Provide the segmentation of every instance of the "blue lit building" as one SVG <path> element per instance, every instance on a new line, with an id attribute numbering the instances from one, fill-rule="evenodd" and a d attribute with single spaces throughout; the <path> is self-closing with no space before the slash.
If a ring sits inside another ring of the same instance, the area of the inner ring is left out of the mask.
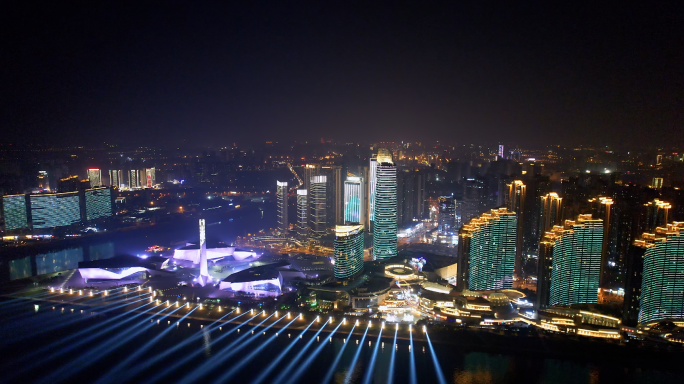
<path id="1" fill-rule="evenodd" d="M 396 166 L 393 161 L 391 153 L 387 150 L 380 149 L 377 156 L 373 230 L 373 259 L 378 260 L 385 259 L 393 257 L 397 255 L 397 173 Z"/>
<path id="2" fill-rule="evenodd" d="M 366 218 L 364 195 L 364 182 L 363 178 L 357 177 L 348 177 L 344 184 L 344 220 L 345 224 L 362 224 L 365 222 Z"/>
<path id="3" fill-rule="evenodd" d="M 5 223 L 5 230 L 7 231 L 23 229 L 27 229 L 29 226 L 26 196 L 27 195 L 22 194 L 18 195 L 9 195 L 3 196 L 3 211 Z"/>

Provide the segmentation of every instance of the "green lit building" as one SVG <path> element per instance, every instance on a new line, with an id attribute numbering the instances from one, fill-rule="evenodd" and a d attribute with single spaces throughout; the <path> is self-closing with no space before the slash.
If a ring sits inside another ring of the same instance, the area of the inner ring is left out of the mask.
<path id="1" fill-rule="evenodd" d="M 340 279 L 347 279 L 357 276 L 363 270 L 364 248 L 364 227 L 361 225 L 348 225 L 342 226 L 338 225 L 336 228 L 336 235 L 334 243 L 334 277 Z"/>
<path id="2" fill-rule="evenodd" d="M 566 220 L 563 226 L 558 225 L 553 227 L 545 233 L 540 245 L 538 267 L 537 309 L 540 309 L 555 305 L 567 305 L 583 303 L 597 303 L 601 268 L 603 237 L 603 221 L 599 219 L 592 219 L 592 215 L 578 215 L 577 220 Z"/>
<path id="3" fill-rule="evenodd" d="M 377 156 L 374 209 L 373 234 L 373 259 L 378 260 L 386 259 L 397 256 L 397 174 L 396 167 L 393 161 L 391 153 L 387 150 L 380 149 Z"/>
<path id="4" fill-rule="evenodd" d="M 644 233 L 640 240 L 636 241 L 634 246 L 643 250 L 643 269 L 640 294 L 635 295 L 639 300 L 638 323 L 641 324 L 668 319 L 684 319 L 684 236 L 684 222 L 675 222 L 663 227 L 656 228 L 655 233 Z"/>
<path id="5" fill-rule="evenodd" d="M 458 285 L 460 289 L 479 290 L 491 290 L 512 288 L 516 253 L 517 221 L 516 213 L 504 208 L 497 208 L 473 218 L 463 225 L 459 233 L 459 250 Z"/>

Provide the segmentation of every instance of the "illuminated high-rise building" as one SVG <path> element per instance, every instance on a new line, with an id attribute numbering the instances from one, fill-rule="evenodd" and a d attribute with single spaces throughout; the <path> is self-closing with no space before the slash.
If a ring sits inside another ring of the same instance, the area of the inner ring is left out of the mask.
<path id="1" fill-rule="evenodd" d="M 373 154 L 370 159 L 369 180 L 369 220 L 371 224 L 370 232 L 373 232 L 373 228 L 372 226 L 374 221 L 375 207 L 375 194 L 377 179 L 377 154 Z"/>
<path id="2" fill-rule="evenodd" d="M 684 320 L 684 222 L 675 222 L 663 227 L 659 227 L 652 233 L 645 233 L 634 244 L 635 248 L 643 262 L 640 287 L 634 287 L 636 293 L 630 297 L 631 302 L 627 302 L 627 294 L 625 304 L 634 307 L 636 302 L 638 302 L 637 308 L 630 308 L 638 314 L 638 323 L 641 324 L 664 320 Z"/>
<path id="3" fill-rule="evenodd" d="M 154 187 L 156 184 L 156 168 L 152 167 L 153 168 L 147 168 L 143 171 L 145 171 L 145 187 L 150 188 Z"/>
<path id="4" fill-rule="evenodd" d="M 643 232 L 653 233 L 657 227 L 665 227 L 668 222 L 669 216 L 669 212 L 671 208 L 671 204 L 658 199 L 655 199 L 645 204 L 643 210 L 641 228 Z"/>
<path id="5" fill-rule="evenodd" d="M 289 229 L 288 216 L 288 184 L 286 181 L 284 182 L 277 181 L 277 188 L 276 192 L 277 198 L 278 220 L 279 227 L 281 231 L 285 232 Z"/>
<path id="6" fill-rule="evenodd" d="M 5 223 L 5 230 L 8 231 L 23 229 L 28 229 L 29 225 L 28 219 L 27 196 L 23 194 L 17 195 L 7 195 L 3 196 L 3 212 Z"/>
<path id="7" fill-rule="evenodd" d="M 503 160 L 505 159 L 504 150 L 504 145 L 499 145 L 498 148 L 498 158 L 499 160 Z"/>
<path id="8" fill-rule="evenodd" d="M 131 189 L 136 189 L 141 188 L 140 177 L 140 171 L 138 170 L 130 170 L 129 175 L 129 183 L 128 187 Z"/>
<path id="9" fill-rule="evenodd" d="M 550 230 L 546 232 L 540 244 L 538 265 L 537 308 L 544 308 L 555 305 L 568 305 L 586 303 L 596 303 L 599 285 L 601 255 L 603 239 L 603 221 L 599 219 L 593 219 L 591 214 L 577 216 L 577 220 L 566 220 L 563 226 L 557 225 Z"/>
<path id="10" fill-rule="evenodd" d="M 310 185 L 311 185 L 310 204 L 312 208 L 311 232 L 313 237 L 320 238 L 326 234 L 327 226 L 326 205 L 327 180 L 326 176 L 315 176 L 311 178 Z"/>
<path id="11" fill-rule="evenodd" d="M 561 223 L 562 217 L 562 200 L 557 193 L 551 192 L 541 197 L 539 231 L 541 237 L 554 226 Z"/>
<path id="12" fill-rule="evenodd" d="M 102 176 L 101 169 L 96 169 L 92 168 L 87 170 L 87 174 L 88 178 L 90 181 L 90 188 L 99 187 L 103 185 L 102 180 Z"/>
<path id="13" fill-rule="evenodd" d="M 444 235 L 453 234 L 455 226 L 455 214 L 456 210 L 454 197 L 450 196 L 442 196 L 438 198 L 438 222 L 439 220 L 438 229 L 439 232 Z"/>
<path id="14" fill-rule="evenodd" d="M 334 246 L 334 277 L 340 279 L 347 279 L 358 275 L 363 270 L 364 248 L 364 227 L 361 225 L 346 225 L 344 226 L 336 226 Z"/>
<path id="15" fill-rule="evenodd" d="M 479 290 L 488 290 L 512 288 L 515 259 L 515 250 L 517 234 L 517 219 L 516 214 L 503 207 L 489 211 L 473 218 L 464 224 L 459 231 L 458 274 L 458 285 L 460 289 Z"/>
<path id="16" fill-rule="evenodd" d="M 601 269 L 599 286 L 604 286 L 607 275 L 606 272 L 606 268 L 608 264 L 608 260 L 610 248 L 610 233 L 613 217 L 612 207 L 614 202 L 611 198 L 605 197 L 597 197 L 589 200 L 589 201 L 594 217 L 603 220 L 603 228 L 604 232 L 603 236 L 602 251 Z"/>
<path id="17" fill-rule="evenodd" d="M 365 187 L 363 178 L 357 177 L 348 177 L 344 184 L 344 220 L 345 224 L 365 224 L 366 218 L 364 195 Z"/>
<path id="18" fill-rule="evenodd" d="M 522 276 L 523 246 L 524 218 L 526 194 L 526 185 L 520 180 L 516 180 L 506 185 L 508 186 L 507 200 L 506 198 L 508 209 L 516 214 L 518 227 L 517 230 L 517 237 L 515 250 L 516 254 L 515 261 L 515 275 Z"/>
<path id="19" fill-rule="evenodd" d="M 388 150 L 380 149 L 377 156 L 374 212 L 373 235 L 373 259 L 378 260 L 385 259 L 393 257 L 397 255 L 397 171 L 391 154 Z"/>
<path id="20" fill-rule="evenodd" d="M 120 188 L 123 183 L 123 175 L 121 170 L 110 170 L 109 172 L 110 182 L 110 186 L 118 188 Z"/>
<path id="21" fill-rule="evenodd" d="M 304 239 L 308 237 L 308 231 L 309 227 L 308 222 L 308 204 L 307 200 L 308 198 L 306 189 L 297 189 L 297 219 L 298 225 L 297 232 L 300 238 Z"/>
<path id="22" fill-rule="evenodd" d="M 32 195 L 28 196 L 30 201 L 31 219 L 33 229 L 43 229 L 80 224 L 82 220 L 81 209 L 81 201 L 79 192 L 69 192 L 65 193 Z"/>
<path id="23" fill-rule="evenodd" d="M 112 216 L 112 198 L 111 189 L 108 187 L 99 187 L 101 188 L 86 189 L 84 194 L 86 213 L 86 220 L 90 221 L 91 220 Z"/>

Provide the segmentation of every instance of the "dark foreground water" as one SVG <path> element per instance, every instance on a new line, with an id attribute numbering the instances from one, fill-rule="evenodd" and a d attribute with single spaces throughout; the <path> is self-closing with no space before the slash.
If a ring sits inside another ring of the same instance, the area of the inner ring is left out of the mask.
<path id="1" fill-rule="evenodd" d="M 210 323 L 185 319 L 176 327 L 177 318 L 117 313 L 94 315 L 89 308 L 70 306 L 52 308 L 53 304 L 24 301 L 0 303 L 0 346 L 4 356 L 0 364 L 0 381 L 21 383 L 36 382 L 111 383 L 194 382 L 277 383 L 363 383 L 440 383 L 440 378 L 428 343 L 416 342 L 409 353 L 409 341 L 400 340 L 397 347 L 393 347 L 393 330 L 387 329 L 384 334 L 391 337 L 378 346 L 375 337 L 361 341 L 362 336 L 334 335 L 331 342 L 327 333 L 316 334 L 323 324 L 314 323 L 300 339 L 301 330 L 283 330 L 256 328 L 244 324 L 238 333 L 233 324 L 211 329 Z M 681 383 L 681 373 L 640 369 L 626 365 L 590 364 L 571 361 L 468 351 L 457 346 L 436 344 L 434 348 L 445 383 Z M 285 324 L 290 320 L 282 319 L 278 324 Z"/>

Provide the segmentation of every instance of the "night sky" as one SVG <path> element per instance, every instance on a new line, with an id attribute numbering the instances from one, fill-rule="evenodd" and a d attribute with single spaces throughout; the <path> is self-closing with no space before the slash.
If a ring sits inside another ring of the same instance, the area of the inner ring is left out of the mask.
<path id="1" fill-rule="evenodd" d="M 460 144 L 475 142 L 500 142 L 524 145 L 567 144 L 666 145 L 683 143 L 684 41 L 684 12 L 680 2 L 663 3 L 647 1 L 600 2 L 517 2 L 458 1 L 433 6 L 426 2 L 240 1 L 210 2 L 6 1 L 1 6 L 0 98 L 4 142 L 28 142 L 49 145 L 95 145 L 104 141 L 153 146 L 216 146 L 250 142 L 334 139 L 352 141 L 442 141 Z"/>

